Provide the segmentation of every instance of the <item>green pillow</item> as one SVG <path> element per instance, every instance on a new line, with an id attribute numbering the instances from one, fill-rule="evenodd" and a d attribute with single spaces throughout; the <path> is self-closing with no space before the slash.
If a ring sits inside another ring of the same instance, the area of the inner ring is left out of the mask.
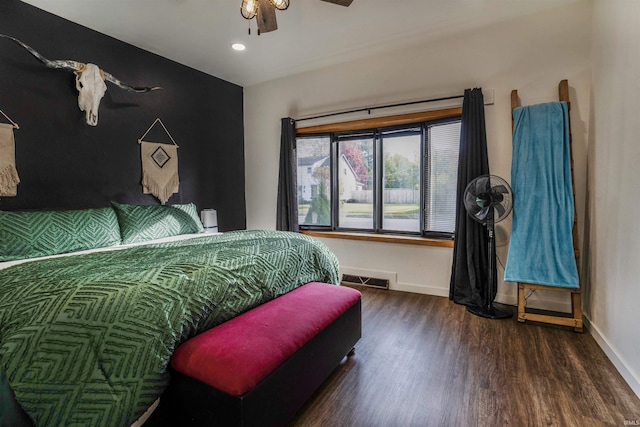
<path id="1" fill-rule="evenodd" d="M 130 205 L 111 202 L 117 214 L 123 244 L 134 243 L 178 235 L 185 234 L 199 233 L 204 231 L 202 224 L 197 214 L 196 206 L 192 203 L 188 204 L 179 204 L 170 206 L 158 205 Z"/>
<path id="2" fill-rule="evenodd" d="M 99 208 L 79 210 L 14 212 L 0 211 L 0 261 L 7 261 L 38 257 L 115 245 L 120 243 L 120 235 L 118 223 L 115 211 L 111 208 Z"/>

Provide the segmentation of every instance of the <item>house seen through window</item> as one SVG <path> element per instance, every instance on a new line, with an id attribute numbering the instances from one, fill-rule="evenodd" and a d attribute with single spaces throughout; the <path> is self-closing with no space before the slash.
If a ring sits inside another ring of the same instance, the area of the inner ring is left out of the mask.
<path id="1" fill-rule="evenodd" d="M 302 229 L 310 229 L 412 234 L 436 237 L 452 237 L 455 227 L 457 171 L 460 134 L 460 117 L 385 128 L 358 131 L 298 135 L 297 143 L 298 222 Z"/>

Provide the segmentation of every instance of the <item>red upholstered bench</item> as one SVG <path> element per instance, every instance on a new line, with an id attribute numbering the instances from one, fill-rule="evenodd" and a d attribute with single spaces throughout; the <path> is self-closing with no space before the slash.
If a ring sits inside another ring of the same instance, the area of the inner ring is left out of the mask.
<path id="1" fill-rule="evenodd" d="M 361 336 L 361 293 L 351 288 L 314 282 L 309 283 L 226 322 L 187 341 L 177 348 L 171 360 L 172 378 L 170 387 L 166 395 L 172 402 L 174 414 L 181 414 L 184 418 L 172 421 L 181 425 L 276 426 L 286 424 L 298 410 L 352 349 Z"/>

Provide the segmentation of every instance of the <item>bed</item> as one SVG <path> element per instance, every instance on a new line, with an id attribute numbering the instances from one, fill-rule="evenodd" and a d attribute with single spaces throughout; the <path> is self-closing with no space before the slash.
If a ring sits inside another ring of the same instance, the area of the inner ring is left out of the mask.
<path id="1" fill-rule="evenodd" d="M 138 207 L 115 204 L 109 208 L 90 210 L 96 221 L 76 219 L 88 210 L 59 213 L 54 226 L 43 219 L 46 213 L 0 213 L 0 351 L 0 424 L 10 424 L 25 414 L 33 425 L 132 425 L 156 402 L 168 385 L 169 375 L 167 368 L 173 350 L 182 342 L 233 317 L 309 282 L 338 283 L 338 264 L 335 255 L 318 240 L 295 233 L 272 231 L 239 231 L 210 235 L 203 234 L 194 206 L 168 206 Z M 31 229 L 44 220 L 48 229 L 37 234 Z"/>

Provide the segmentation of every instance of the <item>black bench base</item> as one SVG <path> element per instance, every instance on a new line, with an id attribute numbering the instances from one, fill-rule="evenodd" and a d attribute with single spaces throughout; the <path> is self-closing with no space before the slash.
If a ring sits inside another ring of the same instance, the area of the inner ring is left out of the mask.
<path id="1" fill-rule="evenodd" d="M 356 343 L 361 338 L 361 299 L 357 302 L 311 340 L 249 392 L 239 397 L 231 396 L 192 378 L 171 370 L 171 384 L 161 399 L 160 404 L 144 426 L 243 426 L 284 426 L 296 413 L 336 368 L 344 357 L 352 352 Z"/>

